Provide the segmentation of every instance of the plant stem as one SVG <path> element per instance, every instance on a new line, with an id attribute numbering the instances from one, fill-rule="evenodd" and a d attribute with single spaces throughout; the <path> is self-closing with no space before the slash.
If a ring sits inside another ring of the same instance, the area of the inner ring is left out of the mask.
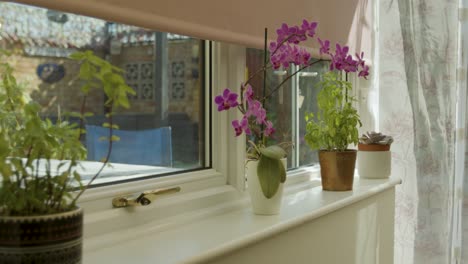
<path id="1" fill-rule="evenodd" d="M 269 29 L 265 28 L 264 37 L 264 64 L 263 68 L 265 68 L 268 62 L 267 40 L 268 30 Z M 262 96 L 265 96 L 266 92 L 266 81 L 267 73 L 265 69 L 263 72 L 263 89 Z M 262 105 L 265 110 L 267 110 L 264 106 L 264 102 L 262 102 Z"/>
<path id="2" fill-rule="evenodd" d="M 346 85 L 345 87 L 345 103 L 349 102 L 348 101 L 348 90 Z M 347 83 L 348 81 L 348 73 L 345 73 L 345 79 Z"/>
<path id="3" fill-rule="evenodd" d="M 7 99 L 6 101 L 9 103 L 10 111 L 14 113 L 15 118 L 17 125 L 18 127 L 21 123 L 18 116 L 18 113 L 16 113 L 15 102 L 13 98 L 12 92 L 11 89 L 11 83 L 16 83 L 16 79 L 15 78 L 12 74 L 12 70 L 13 70 L 8 64 L 6 67 L 6 72 L 4 77 L 3 75 L 3 85 L 5 88 L 5 92 Z"/>
<path id="4" fill-rule="evenodd" d="M 38 185 L 39 179 L 39 171 L 40 159 L 42 154 L 39 154 L 36 160 L 36 168 L 35 172 L 34 179 L 35 184 L 34 193 L 37 193 L 38 187 L 39 183 Z M 25 181 L 26 183 L 26 180 Z"/>
<path id="5" fill-rule="evenodd" d="M 247 113 L 246 112 L 245 108 L 243 104 L 243 102 L 241 105 L 240 103 L 237 107 L 239 111 L 243 114 Z"/>
<path id="6" fill-rule="evenodd" d="M 48 197 L 46 200 L 45 205 L 49 205 L 53 200 L 53 191 L 52 178 L 51 173 L 47 173 L 46 176 L 47 189 Z M 48 167 L 46 171 L 50 171 L 50 162 L 49 162 L 45 164 Z M 58 167 L 57 169 L 57 176 L 58 174 Z"/>
<path id="7" fill-rule="evenodd" d="M 82 136 L 82 131 L 84 127 L 84 112 L 86 104 L 87 96 L 85 93 L 80 108 L 80 114 L 78 130 L 78 141 L 80 141 Z M 59 201 L 61 201 L 64 194 L 66 190 L 72 176 L 71 173 L 72 173 L 72 169 L 76 164 L 72 161 L 71 160 L 67 170 L 68 174 L 67 180 L 64 183 L 59 194 Z M 63 159 L 64 153 L 63 149 L 60 158 Z M 57 199 L 53 199 L 54 203 Z M 60 202 L 59 205 L 57 206 L 60 206 Z"/>
<path id="8" fill-rule="evenodd" d="M 31 158 L 31 157 L 33 146 L 31 145 L 28 149 L 26 161 L 26 166 L 27 166 L 32 163 Z M 26 177 L 27 179 L 27 173 L 26 175 L 22 175 L 22 182 L 23 180 L 25 184 L 25 188 L 27 191 L 28 187 L 27 180 Z"/>
<path id="9" fill-rule="evenodd" d="M 82 130 L 84 127 L 84 112 L 86 104 L 87 96 L 88 95 L 84 95 L 83 98 L 80 110 L 80 116 L 79 131 L 78 140 L 80 141 L 82 137 Z"/>
<path id="10" fill-rule="evenodd" d="M 269 69 L 273 67 L 270 65 L 264 65 L 253 74 L 249 77 L 249 79 L 243 84 L 245 85 L 249 84 L 251 80 L 255 77 L 260 73 Z"/>
<path id="11" fill-rule="evenodd" d="M 268 62 L 267 40 L 268 34 L 268 30 L 269 29 L 265 28 L 264 35 L 264 63 L 263 68 L 266 68 L 266 66 Z M 267 72 L 265 69 L 263 72 L 263 86 L 262 97 L 264 97 L 266 93 L 266 88 Z M 265 146 L 266 140 L 266 138 L 262 132 L 264 129 L 264 125 L 262 122 L 261 127 L 261 134 L 260 136 L 261 140 Z M 264 99 L 261 103 L 264 110 L 267 111 L 266 107 L 265 106 L 265 102 Z"/>
<path id="12" fill-rule="evenodd" d="M 113 131 L 113 120 L 112 107 L 112 103 L 111 101 L 109 108 L 109 118 L 108 118 L 110 126 L 109 127 L 109 145 L 107 155 L 101 167 L 98 171 L 91 179 L 85 187 L 79 192 L 77 196 L 73 199 L 71 204 L 74 205 L 85 190 L 89 188 L 93 181 L 98 177 L 109 161 L 112 150 L 113 140 L 112 141 Z"/>

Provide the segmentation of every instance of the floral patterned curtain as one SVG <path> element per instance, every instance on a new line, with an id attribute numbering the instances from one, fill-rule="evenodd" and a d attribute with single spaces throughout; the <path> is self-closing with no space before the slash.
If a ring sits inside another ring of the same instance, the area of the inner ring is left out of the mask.
<path id="1" fill-rule="evenodd" d="M 379 127 L 381 131 L 394 136 L 392 171 L 394 175 L 403 178 L 403 183 L 397 190 L 395 234 L 395 263 L 401 264 L 412 263 L 436 264 L 453 263 L 454 252 L 461 249 L 456 240 L 460 218 L 457 196 L 457 178 L 463 177 L 463 171 L 456 170 L 456 163 L 465 161 L 456 157 L 458 132 L 464 135 L 462 128 L 457 131 L 457 107 L 459 88 L 457 76 L 458 50 L 458 1 L 452 0 L 384 0 L 379 2 L 379 80 L 380 106 Z"/>

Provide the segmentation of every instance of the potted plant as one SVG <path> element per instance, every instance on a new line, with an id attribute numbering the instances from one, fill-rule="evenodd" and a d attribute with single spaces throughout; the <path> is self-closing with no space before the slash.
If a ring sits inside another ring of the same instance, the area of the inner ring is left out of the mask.
<path id="1" fill-rule="evenodd" d="M 246 166 L 246 175 L 249 192 L 254 212 L 258 214 L 277 214 L 280 208 L 283 184 L 286 179 L 286 153 L 285 148 L 289 147 L 292 143 L 285 142 L 275 145 L 269 144 L 269 139 L 274 138 L 275 130 L 272 123 L 267 117 L 267 110 L 264 103 L 289 80 L 300 72 L 324 59 L 312 59 L 311 55 L 306 49 L 298 46 L 303 42 L 314 38 L 317 26 L 316 22 L 304 20 L 301 25 L 288 26 L 285 22 L 276 31 L 276 40 L 271 42 L 267 48 L 267 30 L 265 30 L 265 46 L 264 50 L 265 58 L 263 67 L 256 72 L 245 82 L 240 85 L 239 94 L 226 88 L 222 94 L 215 97 L 215 102 L 219 111 L 224 111 L 234 108 L 242 113 L 242 119 L 232 121 L 232 125 L 235 131 L 235 135 L 239 136 L 244 132 L 248 137 L 248 144 Z M 286 75 L 284 79 L 275 87 L 266 87 L 266 74 L 269 69 L 279 69 L 288 70 L 291 65 L 299 66 L 296 70 Z M 250 82 L 255 76 L 263 74 L 263 92 L 261 96 L 255 95 Z M 322 44 L 329 45 L 329 41 Z"/>
<path id="2" fill-rule="evenodd" d="M 352 190 L 356 157 L 356 150 L 352 150 L 348 149 L 348 144 L 358 144 L 358 132 L 357 125 L 361 126 L 359 115 L 353 105 L 355 98 L 349 94 L 353 86 L 350 82 L 343 80 L 338 73 L 344 72 L 347 80 L 349 72 L 357 72 L 359 77 L 367 78 L 369 68 L 365 63 L 363 59 L 364 53 L 360 55 L 356 54 L 356 59 L 347 53 L 350 48 L 336 44 L 335 54 L 330 52 L 329 41 L 318 40 L 321 46 L 320 53 L 328 55 L 331 59 L 330 69 L 336 71 L 331 71 L 325 74 L 323 80 L 320 84 L 321 89 L 317 98 L 319 112 L 315 115 L 311 113 L 306 116 L 306 132 L 305 139 L 308 145 L 313 149 L 318 149 L 319 161 L 321 169 L 321 177 L 323 190 L 334 191 L 343 191 Z"/>
<path id="3" fill-rule="evenodd" d="M 258 214 L 267 215 L 277 214 L 280 209 L 283 185 L 286 179 L 286 151 L 282 148 L 288 144 L 283 144 L 268 146 L 266 144 L 268 137 L 272 137 L 275 131 L 272 122 L 267 119 L 267 113 L 262 104 L 254 95 L 252 87 L 248 83 L 241 86 L 241 94 L 240 103 L 238 99 L 239 95 L 226 88 L 222 95 L 216 96 L 214 100 L 218 107 L 218 111 L 223 111 L 235 108 L 242 112 L 243 116 L 240 120 L 233 120 L 232 125 L 234 129 L 236 137 L 244 133 L 252 138 L 248 142 L 250 146 L 247 152 L 246 168 L 248 187 L 252 203 L 254 213 Z"/>
<path id="4" fill-rule="evenodd" d="M 108 161 L 112 147 L 112 142 L 119 139 L 111 132 L 118 127 L 112 121 L 113 112 L 117 107 L 129 107 L 127 95 L 135 93 L 124 81 L 121 75 L 122 71 L 96 56 L 90 51 L 74 53 L 70 58 L 81 63 L 79 77 L 83 83 L 81 89 L 83 96 L 81 112 L 71 114 L 79 118 L 79 125 L 63 120 L 59 117 L 56 123 L 40 117 L 40 107 L 37 103 L 27 100 L 21 85 L 15 80 L 13 68 L 8 64 L 8 53 L 3 51 L 0 54 L 0 166 L 0 263 L 81 263 L 83 212 L 77 205 L 77 200 L 98 176 Z M 109 135 L 105 140 L 109 140 L 109 152 L 102 162 L 102 167 L 86 185 L 82 184 L 80 175 L 76 168 L 86 156 L 86 150 L 81 142 L 85 118 L 93 114 L 84 112 L 87 95 L 91 89 L 102 88 L 107 98 L 105 105 L 107 109 L 107 122 L 103 125 L 109 128 Z"/>
<path id="5" fill-rule="evenodd" d="M 393 142 L 393 138 L 384 134 L 375 132 L 368 132 L 362 135 L 359 139 L 357 159 L 358 161 L 358 175 L 363 178 L 376 179 L 388 178 L 391 173 L 391 156 L 390 147 Z"/>

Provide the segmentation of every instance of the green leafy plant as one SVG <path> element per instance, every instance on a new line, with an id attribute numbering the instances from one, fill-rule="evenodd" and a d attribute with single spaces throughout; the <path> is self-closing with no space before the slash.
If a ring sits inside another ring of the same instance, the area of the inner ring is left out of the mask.
<path id="1" fill-rule="evenodd" d="M 355 97 L 348 95 L 352 88 L 352 83 L 340 79 L 337 73 L 333 72 L 329 72 L 324 75 L 324 80 L 320 83 L 321 89 L 318 95 L 318 106 L 319 110 L 316 116 L 310 112 L 305 118 L 307 123 L 305 139 L 308 145 L 313 149 L 318 149 L 332 151 L 345 151 L 348 145 L 352 143 L 357 144 L 359 139 L 357 125 L 362 126 L 357 111 L 351 103 L 355 101 Z"/>
<path id="2" fill-rule="evenodd" d="M 81 195 L 98 176 L 109 160 L 112 149 L 112 142 L 119 140 L 112 132 L 119 127 L 112 122 L 113 111 L 119 107 L 129 107 L 128 94 L 135 93 L 125 82 L 122 76 L 122 70 L 112 65 L 108 62 L 96 56 L 90 51 L 78 52 L 71 55 L 71 59 L 81 63 L 79 77 L 83 82 L 81 89 L 83 96 L 81 107 L 81 112 L 69 114 L 79 118 L 79 124 L 72 123 L 59 117 L 55 123 L 48 119 L 40 117 L 41 106 L 35 102 L 27 100 L 24 92 L 23 85 L 19 84 L 14 76 L 14 68 L 7 62 L 10 54 L 4 51 L 0 51 L 0 171 L 1 178 L 0 193 L 0 215 L 9 216 L 18 216 L 39 215 L 57 213 L 75 209 L 77 200 Z M 103 89 L 107 99 L 104 105 L 107 110 L 107 122 L 102 125 L 109 128 L 109 135 L 104 139 L 109 141 L 109 147 L 107 155 L 103 160 L 102 166 L 86 185 L 82 184 L 80 175 L 76 169 L 80 161 L 86 157 L 86 150 L 81 141 L 81 137 L 85 132 L 84 128 L 85 119 L 94 114 L 84 112 L 87 97 L 92 89 Z"/>

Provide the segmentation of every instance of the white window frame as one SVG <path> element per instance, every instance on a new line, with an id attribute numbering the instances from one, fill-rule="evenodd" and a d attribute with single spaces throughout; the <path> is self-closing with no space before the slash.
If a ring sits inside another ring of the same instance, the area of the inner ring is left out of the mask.
<path id="1" fill-rule="evenodd" d="M 207 42 L 207 50 L 210 44 L 213 57 L 211 67 L 212 75 L 211 94 L 207 92 L 206 107 L 212 109 L 206 109 L 206 119 L 211 113 L 212 125 L 212 130 L 209 129 L 209 122 L 207 122 L 206 137 L 211 136 L 212 168 L 193 172 L 189 172 L 163 177 L 93 188 L 86 191 L 79 203 L 85 210 L 85 236 L 99 235 L 150 221 L 155 222 L 163 222 L 170 218 L 172 222 L 180 215 L 186 215 L 190 212 L 202 211 L 220 204 L 239 201 L 246 198 L 244 168 L 246 143 L 245 136 L 235 137 L 231 125 L 231 120 L 241 118 L 241 113 L 237 111 L 228 111 L 218 112 L 211 102 L 214 96 L 221 93 L 227 87 L 236 90 L 245 79 L 245 47 L 224 43 Z M 112 209 L 111 201 L 115 196 L 130 194 L 137 194 L 143 191 L 177 186 L 182 188 L 180 193 L 162 197 L 154 203 L 145 207 Z M 302 183 L 318 177 L 319 173 L 318 165 L 289 171 L 286 186 Z M 210 77 L 209 63 L 206 63 L 206 78 Z M 206 81 L 208 91 L 211 81 Z M 208 51 L 206 59 L 210 59 Z M 207 147 L 209 147 L 209 140 L 207 140 Z M 221 210 L 230 210 L 226 208 Z M 290 191 L 298 191 L 294 189 Z M 203 217 L 195 213 L 199 217 Z"/>
<path id="2" fill-rule="evenodd" d="M 243 160 L 243 151 L 240 149 L 245 149 L 245 145 L 242 140 L 236 140 L 232 137 L 224 136 L 231 132 L 229 120 L 231 113 L 218 113 L 213 106 L 211 97 L 223 91 L 216 87 L 224 87 L 229 84 L 230 73 L 228 66 L 233 64 L 224 63 L 229 60 L 229 47 L 223 44 L 211 43 L 207 40 L 205 46 L 206 52 L 205 59 L 207 62 L 212 61 L 211 65 L 213 80 L 209 81 L 210 75 L 210 63 L 206 63 L 205 68 L 205 77 L 207 81 L 205 83 L 205 138 L 206 160 L 205 165 L 212 168 L 188 172 L 182 172 L 177 174 L 161 177 L 156 177 L 151 179 L 137 180 L 126 183 L 118 183 L 105 186 L 91 188 L 84 193 L 79 202 L 81 206 L 92 208 L 91 211 L 102 210 L 108 208 L 111 201 L 116 196 L 136 193 L 144 191 L 172 187 L 181 187 L 180 194 L 224 186 L 229 183 L 236 187 L 241 191 L 243 190 L 242 186 L 238 183 L 239 175 L 233 160 Z M 212 48 L 215 60 L 211 59 L 209 50 L 211 44 Z M 210 127 L 210 113 L 211 115 L 211 130 Z M 212 160 L 210 165 L 210 151 Z M 209 87 L 213 87 L 211 91 Z"/>

